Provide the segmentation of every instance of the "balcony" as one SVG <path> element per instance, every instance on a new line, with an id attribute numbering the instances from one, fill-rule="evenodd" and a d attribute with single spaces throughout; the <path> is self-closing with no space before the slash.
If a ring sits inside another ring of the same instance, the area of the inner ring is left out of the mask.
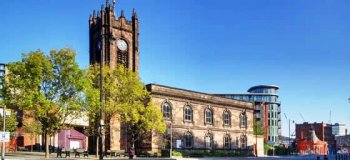
<path id="1" fill-rule="evenodd" d="M 259 119 L 261 118 L 261 114 L 255 114 L 255 116 L 258 120 Z"/>
<path id="2" fill-rule="evenodd" d="M 255 105 L 255 110 L 259 110 L 259 111 L 263 108 L 259 105 L 257 105 L 256 107 Z"/>
<path id="3" fill-rule="evenodd" d="M 281 121 L 281 114 L 279 113 L 277 117 L 278 121 Z"/>

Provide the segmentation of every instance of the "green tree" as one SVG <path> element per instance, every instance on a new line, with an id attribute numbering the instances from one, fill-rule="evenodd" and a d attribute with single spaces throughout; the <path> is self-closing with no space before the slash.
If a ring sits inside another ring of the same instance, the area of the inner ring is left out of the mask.
<path id="1" fill-rule="evenodd" d="M 102 67 L 103 86 L 103 101 L 104 119 L 106 127 L 106 134 L 108 134 L 111 119 L 116 118 L 121 122 L 127 124 L 128 129 L 128 133 L 131 137 L 131 144 L 134 145 L 135 141 L 142 135 L 153 131 L 162 133 L 165 132 L 165 124 L 161 113 L 151 102 L 151 98 L 150 94 L 146 89 L 144 85 L 140 80 L 137 74 L 129 70 L 120 64 L 115 70 L 106 66 Z M 94 123 L 96 125 L 92 125 L 95 135 L 97 135 L 99 118 L 99 111 L 101 106 L 99 97 L 100 93 L 100 69 L 98 65 L 94 65 L 89 68 L 87 78 L 89 82 L 88 84 L 86 96 L 88 101 L 90 122 Z"/>
<path id="2" fill-rule="evenodd" d="M 72 116 L 79 116 L 78 111 L 81 107 L 83 96 L 81 91 L 83 90 L 84 82 L 81 78 L 84 74 L 83 70 L 79 69 L 78 65 L 75 60 L 76 55 L 75 51 L 68 49 L 62 49 L 57 51 L 55 50 L 50 51 L 49 57 L 39 50 L 37 51 L 22 55 L 22 61 L 8 64 L 9 73 L 5 79 L 5 100 L 9 107 L 10 106 L 14 105 L 32 114 L 33 118 L 39 121 L 42 126 L 42 131 L 46 138 L 46 142 L 49 142 L 49 137 L 55 133 L 66 124 L 69 123 L 68 120 L 72 120 Z M 45 157 L 49 159 L 49 143 L 46 143 L 45 150 L 46 150 Z"/>
<path id="3" fill-rule="evenodd" d="M 5 130 L 8 132 L 14 132 L 16 130 L 18 123 L 15 115 L 13 113 L 9 116 L 6 116 L 5 119 Z M 3 117 L 4 116 L 0 115 L 0 128 L 2 132 L 3 124 Z"/>
<path id="4" fill-rule="evenodd" d="M 256 121 L 256 120 L 255 118 L 253 122 L 253 126 L 254 134 L 257 135 L 264 135 L 264 128 L 261 122 L 260 121 Z"/>
<path id="5" fill-rule="evenodd" d="M 40 122 L 38 121 L 32 120 L 34 121 L 24 121 L 23 124 L 24 128 L 25 126 L 26 131 L 30 133 L 31 143 L 31 144 L 33 144 L 35 134 L 36 135 L 38 135 L 42 133 L 42 126 Z M 33 145 L 32 145 L 31 146 L 31 152 L 33 152 Z"/>

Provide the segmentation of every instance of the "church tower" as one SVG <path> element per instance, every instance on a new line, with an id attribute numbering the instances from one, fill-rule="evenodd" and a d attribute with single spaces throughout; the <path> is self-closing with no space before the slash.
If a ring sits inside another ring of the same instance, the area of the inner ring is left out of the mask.
<path id="1" fill-rule="evenodd" d="M 110 5 L 109 0 L 106 0 L 106 6 L 101 5 L 101 10 L 93 12 L 89 19 L 89 38 L 90 64 L 98 64 L 107 65 L 112 68 L 115 68 L 119 65 L 123 65 L 131 71 L 138 73 L 139 67 L 139 24 L 136 12 L 133 9 L 131 20 L 126 20 L 123 10 L 121 12 L 119 18 L 115 13 L 115 0 Z M 111 118 L 110 123 L 110 133 L 106 135 L 105 144 L 106 149 L 118 150 L 122 149 L 126 150 L 128 146 L 127 137 L 127 133 L 124 125 L 116 118 Z M 89 140 L 89 150 L 95 152 L 96 150 L 95 144 L 97 143 L 96 138 L 92 136 Z"/>
<path id="2" fill-rule="evenodd" d="M 90 64 L 102 63 L 104 65 L 109 65 L 112 69 L 118 65 L 123 65 L 134 72 L 138 72 L 139 68 L 139 24 L 136 12 L 133 10 L 131 21 L 126 19 L 123 10 L 118 18 L 114 11 L 115 5 L 115 1 L 113 0 L 113 4 L 110 4 L 108 0 L 106 0 L 106 7 L 101 6 L 101 10 L 96 13 L 94 10 L 92 15 L 90 15 L 89 22 L 89 32 L 90 60 Z"/>

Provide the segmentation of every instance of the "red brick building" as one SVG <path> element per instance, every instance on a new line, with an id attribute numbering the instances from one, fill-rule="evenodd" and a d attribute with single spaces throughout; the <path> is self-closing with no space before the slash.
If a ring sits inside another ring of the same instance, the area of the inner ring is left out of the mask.
<path id="1" fill-rule="evenodd" d="M 332 135 L 332 126 L 328 124 L 322 123 L 308 123 L 306 122 L 302 124 L 296 124 L 296 143 L 298 152 L 304 154 L 310 153 L 313 154 L 327 154 L 333 151 L 335 147 L 336 143 L 334 135 Z"/>

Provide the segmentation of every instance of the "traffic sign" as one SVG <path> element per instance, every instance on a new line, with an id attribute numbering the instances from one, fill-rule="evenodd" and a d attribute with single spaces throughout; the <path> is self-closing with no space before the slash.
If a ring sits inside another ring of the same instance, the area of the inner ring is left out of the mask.
<path id="1" fill-rule="evenodd" d="M 10 132 L 0 132 L 0 142 L 9 142 L 10 140 Z"/>

